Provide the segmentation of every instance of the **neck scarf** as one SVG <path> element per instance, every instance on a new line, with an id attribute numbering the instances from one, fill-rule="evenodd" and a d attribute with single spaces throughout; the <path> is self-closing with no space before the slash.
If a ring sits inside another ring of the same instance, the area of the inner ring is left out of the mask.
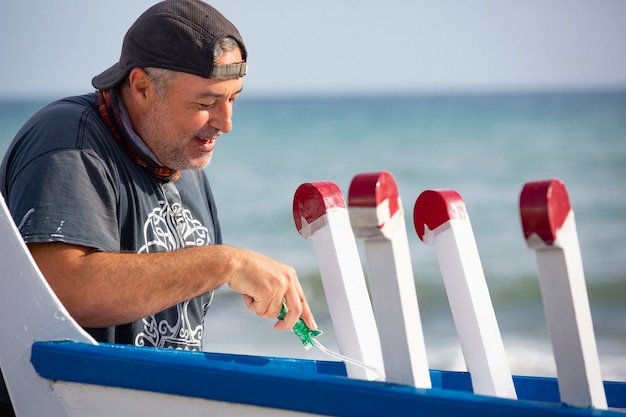
<path id="1" fill-rule="evenodd" d="M 116 140 L 120 141 L 135 161 L 147 172 L 154 177 L 164 181 L 176 181 L 180 175 L 180 171 L 172 169 L 161 164 L 154 154 L 137 134 L 132 127 L 129 116 L 115 89 L 108 90 L 98 90 L 99 111 L 102 118 Z"/>

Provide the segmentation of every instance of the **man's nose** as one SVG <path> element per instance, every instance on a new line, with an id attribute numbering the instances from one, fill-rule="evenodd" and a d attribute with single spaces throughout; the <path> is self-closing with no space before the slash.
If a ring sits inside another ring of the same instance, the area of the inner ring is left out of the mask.
<path id="1" fill-rule="evenodd" d="M 228 102 L 213 109 L 211 116 L 211 126 L 220 130 L 221 132 L 226 133 L 230 132 L 232 129 L 232 103 Z"/>

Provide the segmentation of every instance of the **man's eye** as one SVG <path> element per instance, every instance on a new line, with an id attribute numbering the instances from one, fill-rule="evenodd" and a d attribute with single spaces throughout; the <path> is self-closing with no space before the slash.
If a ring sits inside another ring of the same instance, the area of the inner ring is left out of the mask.
<path id="1" fill-rule="evenodd" d="M 198 103 L 200 108 L 205 109 L 210 109 L 214 107 L 216 105 L 213 103 L 208 104 L 206 103 Z"/>

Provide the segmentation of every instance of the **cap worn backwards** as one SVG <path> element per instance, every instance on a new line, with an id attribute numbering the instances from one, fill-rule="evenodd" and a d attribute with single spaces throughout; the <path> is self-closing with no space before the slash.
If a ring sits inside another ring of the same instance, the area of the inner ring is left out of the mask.
<path id="1" fill-rule="evenodd" d="M 138 18 L 125 35 L 119 62 L 92 79 L 92 85 L 97 89 L 105 90 L 116 86 L 125 79 L 134 67 L 154 67 L 189 73 L 210 79 L 232 79 L 244 76 L 247 71 L 247 52 L 241 36 L 235 26 L 213 7 L 199 0 L 165 0 L 149 8 Z M 219 65 L 214 63 L 214 51 L 216 44 L 226 37 L 235 39 L 241 50 L 243 61 L 231 64 Z"/>

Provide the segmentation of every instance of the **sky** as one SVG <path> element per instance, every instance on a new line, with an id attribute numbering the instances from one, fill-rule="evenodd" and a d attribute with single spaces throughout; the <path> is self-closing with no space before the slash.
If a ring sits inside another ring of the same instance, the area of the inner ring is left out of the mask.
<path id="1" fill-rule="evenodd" d="M 266 96 L 321 94 L 327 95 L 384 93 L 395 94 L 477 91 L 506 91 L 572 89 L 626 89 L 626 0 L 332 0 L 303 1 L 291 0 L 215 0 L 210 2 L 238 27 L 249 51 L 249 72 L 243 84 L 247 94 Z M 136 18 L 155 1 L 148 0 L 0 0 L 0 97 L 42 97 L 83 93 L 91 90 L 91 78 L 118 60 L 124 34 Z"/>

